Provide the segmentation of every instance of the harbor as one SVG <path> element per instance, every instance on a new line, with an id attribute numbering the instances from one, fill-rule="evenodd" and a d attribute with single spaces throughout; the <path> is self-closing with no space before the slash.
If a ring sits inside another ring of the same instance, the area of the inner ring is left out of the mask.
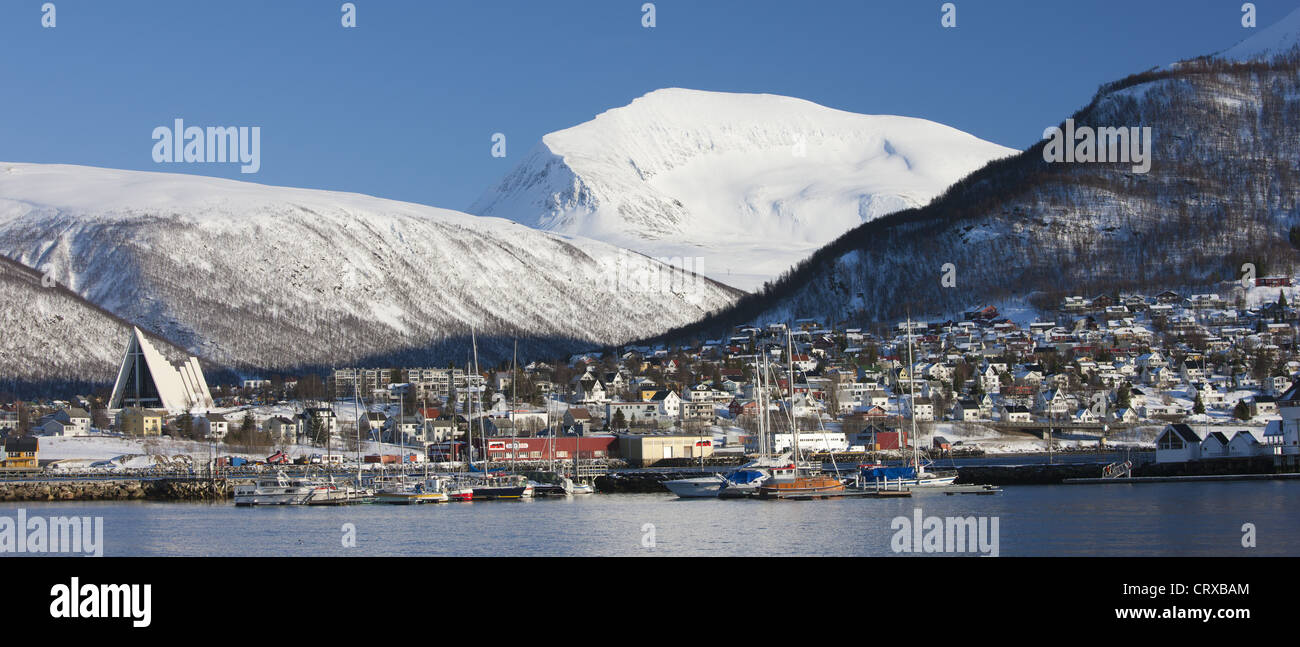
<path id="1" fill-rule="evenodd" d="M 1271 480 L 1205 483 L 1157 483 L 1129 488 L 1119 497 L 1107 489 L 1067 485 L 1007 486 L 997 496 L 917 494 L 907 498 L 846 498 L 809 502 L 677 498 L 668 493 L 617 494 L 412 506 L 383 505 L 245 508 L 222 502 L 93 501 L 23 503 L 28 515 L 104 517 L 105 554 L 109 556 L 625 556 L 893 556 L 891 522 L 920 508 L 927 516 L 1000 517 L 1000 556 L 1184 556 L 1293 555 L 1300 550 L 1300 520 L 1275 502 L 1300 494 L 1300 482 Z M 1248 519 L 1258 527 L 1260 546 L 1248 551 L 1242 548 L 1240 526 Z M 356 546 L 343 545 L 345 523 L 355 528 Z"/>

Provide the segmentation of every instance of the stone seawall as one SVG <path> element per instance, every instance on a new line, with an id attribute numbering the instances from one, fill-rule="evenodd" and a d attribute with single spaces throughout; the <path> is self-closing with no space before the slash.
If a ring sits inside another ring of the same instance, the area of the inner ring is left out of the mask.
<path id="1" fill-rule="evenodd" d="M 113 500 L 213 501 L 225 500 L 231 496 L 231 488 L 226 480 L 152 479 L 145 480 L 13 482 L 0 483 L 0 501 L 68 501 Z"/>
<path id="2" fill-rule="evenodd" d="M 663 483 L 669 480 L 700 477 L 707 475 L 697 470 L 689 472 L 616 472 L 597 477 L 594 482 L 594 489 L 600 493 L 671 493 Z"/>
<path id="3" fill-rule="evenodd" d="M 1035 485 L 1060 484 L 1066 478 L 1100 478 L 1106 463 L 1073 463 L 1069 464 L 1042 464 L 999 466 L 963 466 L 958 468 L 957 484 L 1003 485 Z"/>
<path id="4" fill-rule="evenodd" d="M 963 466 L 958 468 L 957 484 L 1024 485 L 1058 484 L 1067 479 L 1083 478 L 1090 479 L 1101 478 L 1106 463 L 1039 464 L 1004 466 Z M 1133 466 L 1132 477 L 1158 477 L 1228 475 L 1237 474 L 1271 474 L 1275 471 L 1271 456 L 1256 457 L 1220 458 L 1178 463 L 1148 463 Z"/>

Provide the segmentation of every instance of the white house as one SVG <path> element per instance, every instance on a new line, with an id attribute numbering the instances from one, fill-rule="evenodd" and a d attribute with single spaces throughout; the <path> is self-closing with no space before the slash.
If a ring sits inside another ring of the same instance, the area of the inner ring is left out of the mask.
<path id="1" fill-rule="evenodd" d="M 667 390 L 662 390 L 654 393 L 650 400 L 658 405 L 660 415 L 673 418 L 679 417 L 681 400 L 675 391 Z"/>
<path id="2" fill-rule="evenodd" d="M 1275 459 L 1279 464 L 1292 466 L 1300 464 L 1300 385 L 1294 385 L 1278 398 L 1279 412 L 1282 418 L 1279 432 L 1271 438 L 1267 438 L 1274 451 Z"/>
<path id="3" fill-rule="evenodd" d="M 1214 458 L 1226 458 L 1229 454 L 1229 447 L 1230 441 L 1224 433 L 1219 431 L 1215 431 L 1208 434 L 1201 444 L 1201 458 L 1205 459 Z"/>
<path id="4" fill-rule="evenodd" d="M 1202 440 L 1189 425 L 1181 423 L 1167 425 L 1157 438 L 1156 463 L 1186 462 L 1200 459 Z"/>
<path id="5" fill-rule="evenodd" d="M 1269 454 L 1269 448 L 1263 444 L 1250 432 L 1246 430 L 1240 430 L 1232 439 L 1229 444 L 1228 452 L 1229 456 L 1238 457 L 1249 457 L 1265 455 Z"/>
<path id="6" fill-rule="evenodd" d="M 1003 422 L 1032 422 L 1032 417 L 1031 412 L 1026 406 L 1015 404 L 1004 404 L 1000 409 L 1000 420 Z"/>
<path id="7" fill-rule="evenodd" d="M 91 419 L 84 409 L 77 408 L 61 409 L 44 417 L 35 424 L 41 435 L 54 436 L 85 436 L 90 434 Z"/>
<path id="8" fill-rule="evenodd" d="M 913 401 L 909 397 L 908 404 L 909 413 L 918 421 L 930 421 L 934 420 L 935 411 L 933 401 L 927 398 L 917 398 Z"/>
<path id="9" fill-rule="evenodd" d="M 44 423 L 38 426 L 38 435 L 59 437 L 66 436 L 73 436 L 78 435 L 75 425 L 52 418 L 47 418 Z"/>
<path id="10" fill-rule="evenodd" d="M 225 437 L 229 431 L 229 424 L 226 418 L 218 414 L 207 414 L 196 419 L 194 423 L 197 429 L 201 430 L 205 438 L 221 439 Z"/>

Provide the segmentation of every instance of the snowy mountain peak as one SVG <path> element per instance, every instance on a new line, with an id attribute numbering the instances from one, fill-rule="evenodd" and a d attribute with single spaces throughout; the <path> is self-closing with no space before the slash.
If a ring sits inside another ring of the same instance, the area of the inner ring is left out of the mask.
<path id="1" fill-rule="evenodd" d="M 1265 28 L 1261 29 L 1254 35 L 1242 41 L 1233 47 L 1214 55 L 1217 58 L 1240 61 L 1268 59 L 1293 51 L 1300 45 L 1300 8 L 1293 11 L 1279 21 Z"/>
<path id="2" fill-rule="evenodd" d="M 534 352 L 558 353 L 622 342 L 694 319 L 735 299 L 735 291 L 598 241 L 537 231 L 515 222 L 357 194 L 266 186 L 216 178 L 62 165 L 0 164 L 0 256 L 49 275 L 79 298 L 220 365 L 253 370 L 297 370 L 302 367 L 388 362 L 415 365 L 464 360 L 464 340 L 474 326 L 485 361 L 506 350 L 501 339 L 527 338 Z M 57 303 L 20 282 L 0 282 L 0 303 L 49 304 L 47 310 L 94 323 L 103 331 L 118 326 L 74 303 Z M 56 347 L 87 332 L 77 326 L 20 327 L 19 348 Z M 0 351 L 0 375 L 38 376 L 67 369 L 51 363 L 30 371 Z M 120 352 L 121 337 L 100 335 L 93 356 L 100 359 Z M 101 362 L 89 372 L 108 370 Z"/>
<path id="3" fill-rule="evenodd" d="M 502 181 L 481 196 L 469 210 L 480 215 L 502 217 L 550 230 L 591 237 L 657 257 L 698 259 L 711 279 L 750 289 L 780 273 L 808 253 L 858 224 L 904 208 L 923 205 L 965 174 L 1013 151 L 935 122 L 907 117 L 854 114 L 786 96 L 713 92 L 672 88 L 652 92 L 577 126 L 547 135 Z"/>

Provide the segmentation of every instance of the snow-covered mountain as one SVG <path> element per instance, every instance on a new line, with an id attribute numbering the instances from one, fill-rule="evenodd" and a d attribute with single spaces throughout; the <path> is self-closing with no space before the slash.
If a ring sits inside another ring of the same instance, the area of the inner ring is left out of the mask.
<path id="1" fill-rule="evenodd" d="M 514 222 L 355 194 L 273 187 L 214 178 L 72 166 L 0 163 L 0 254 L 51 276 L 78 296 L 213 363 L 252 371 L 384 361 L 410 363 L 463 363 L 471 324 L 479 331 L 484 361 L 500 358 L 515 335 L 521 338 L 521 351 L 560 352 L 618 342 L 691 321 L 734 300 L 737 291 L 597 241 L 537 231 Z M 126 336 L 96 322 L 92 325 L 16 327 L 5 332 L 19 349 L 86 342 L 93 358 L 117 360 Z M 18 372 L 15 362 L 45 363 L 40 352 L 0 356 L 0 376 Z M 0 282 L 0 292 L 16 303 L 18 288 Z"/>
<path id="2" fill-rule="evenodd" d="M 76 387 L 112 381 L 132 327 L 128 323 L 42 276 L 40 272 L 0 256 L 0 343 L 0 391 L 18 392 L 22 385 L 67 384 L 71 381 Z M 180 350 L 155 337 L 154 342 L 158 348 L 174 358 Z"/>
<path id="3" fill-rule="evenodd" d="M 1228 49 L 1213 55 L 1219 59 L 1239 61 L 1263 60 L 1293 52 L 1300 44 L 1300 10 L 1295 10 L 1279 21 L 1261 29 L 1257 33 Z"/>
<path id="4" fill-rule="evenodd" d="M 474 214 L 507 218 L 542 229 L 591 237 L 690 267 L 729 285 L 751 290 L 778 276 L 799 259 L 857 225 L 899 210 L 924 205 L 957 180 L 988 162 L 1017 152 L 937 123 L 915 118 L 854 114 L 783 96 L 666 89 L 650 93 L 583 124 L 545 136 L 510 173 L 469 207 Z"/>
<path id="5" fill-rule="evenodd" d="M 1275 53 L 1248 63 L 1235 58 L 1205 57 L 1138 74 L 1103 86 L 1088 106 L 1072 116 L 1076 127 L 1151 128 L 1150 173 L 1135 173 L 1130 163 L 1049 163 L 1044 160 L 1045 141 L 1014 157 L 994 162 L 965 178 L 926 207 L 896 213 L 859 226 L 807 258 L 791 275 L 763 293 L 743 297 L 735 307 L 665 337 L 672 340 L 718 335 L 737 325 L 813 317 L 859 325 L 901 319 L 908 310 L 916 317 L 958 317 L 970 307 L 1015 301 L 1054 307 L 1066 296 L 1133 292 L 1149 294 L 1166 289 L 1214 291 L 1235 301 L 1244 264 L 1252 264 L 1258 276 L 1297 272 L 1300 261 L 1292 241 L 1300 240 L 1300 56 L 1293 46 L 1300 38 L 1288 25 L 1300 25 L 1299 11 L 1285 19 L 1281 28 L 1267 29 L 1234 50 Z"/>

